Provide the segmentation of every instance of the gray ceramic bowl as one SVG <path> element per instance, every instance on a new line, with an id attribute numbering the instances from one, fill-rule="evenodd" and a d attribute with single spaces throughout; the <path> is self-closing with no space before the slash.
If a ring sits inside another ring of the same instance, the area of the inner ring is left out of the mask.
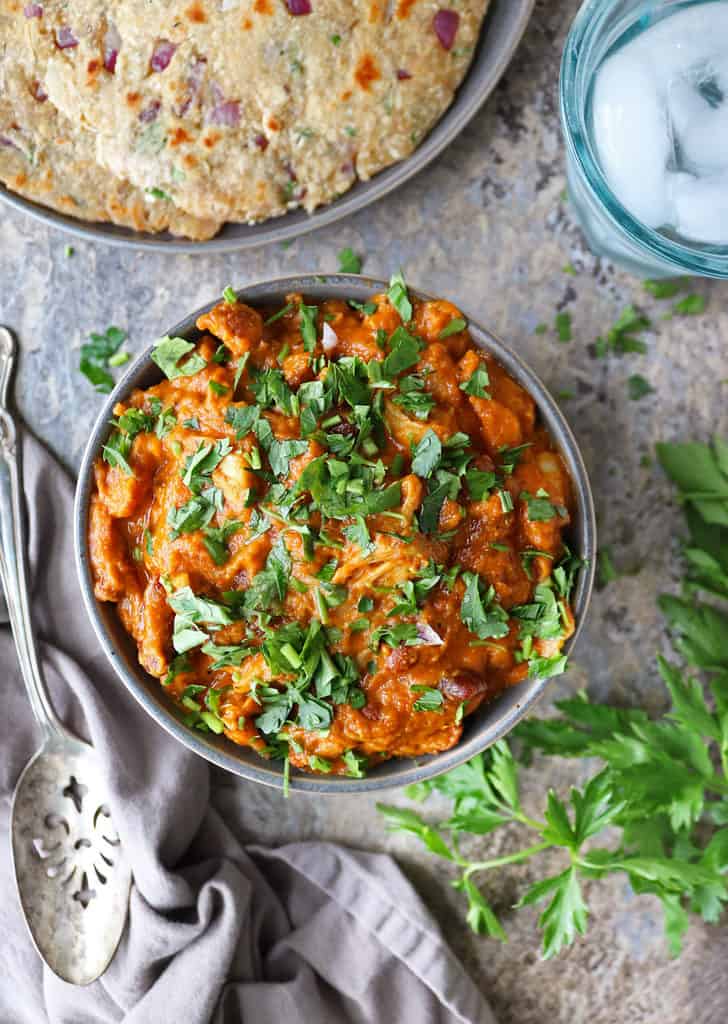
<path id="1" fill-rule="evenodd" d="M 151 344 L 132 364 L 105 403 L 88 442 L 80 470 L 75 503 L 75 540 L 77 565 L 84 601 L 101 646 L 123 682 L 148 713 L 185 745 L 213 763 L 247 779 L 280 788 L 283 783 L 281 762 L 268 762 L 249 749 L 237 746 L 223 737 L 195 732 L 182 724 L 182 714 L 155 679 L 145 673 L 138 663 L 136 646 L 121 625 L 113 605 L 100 603 L 94 598 L 87 543 L 89 500 L 93 485 L 93 465 L 107 439 L 114 405 L 127 398 L 133 389 L 158 384 L 162 375 L 150 358 Z M 292 772 L 291 788 L 320 793 L 360 792 L 405 785 L 445 772 L 481 751 L 509 732 L 545 690 L 547 680 L 531 679 L 507 691 L 467 719 L 460 745 L 443 753 L 412 759 L 395 759 L 379 765 L 363 780 Z M 585 616 L 593 583 L 596 547 L 596 529 L 590 486 L 578 446 L 560 410 L 535 374 L 493 334 L 469 317 L 469 328 L 475 343 L 490 352 L 534 398 L 542 418 L 564 457 L 576 489 L 577 513 L 571 536 L 571 548 L 588 563 L 580 572 L 573 602 L 578 632 Z M 370 295 L 387 289 L 385 282 L 354 275 L 337 274 L 291 277 L 253 285 L 240 292 L 241 298 L 251 305 L 282 306 L 286 294 L 297 291 L 317 301 L 332 298 L 366 300 Z M 215 304 L 210 304 L 192 314 L 165 333 L 197 340 L 196 319 Z M 565 649 L 568 654 L 575 642 L 572 636 Z M 423 298 L 430 297 L 409 289 Z"/>
<path id="2" fill-rule="evenodd" d="M 149 235 L 113 225 L 97 223 L 87 224 L 74 218 L 52 211 L 21 197 L 0 185 L 0 200 L 38 220 L 61 229 L 81 240 L 101 241 L 114 246 L 172 253 L 209 253 L 234 251 L 290 239 L 337 221 L 361 209 L 395 189 L 429 164 L 462 130 L 490 95 L 509 63 L 524 32 L 536 0 L 493 0 L 471 68 L 453 103 L 427 137 L 409 158 L 383 171 L 367 182 L 360 182 L 339 199 L 311 214 L 298 210 L 256 225 L 227 224 L 213 240 L 201 242 L 177 239 L 168 234 Z"/>

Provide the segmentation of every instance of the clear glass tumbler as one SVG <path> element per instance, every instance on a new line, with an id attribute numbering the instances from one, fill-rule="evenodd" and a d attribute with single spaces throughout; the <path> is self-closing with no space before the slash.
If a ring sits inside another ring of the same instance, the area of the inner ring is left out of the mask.
<path id="1" fill-rule="evenodd" d="M 560 87 L 560 109 L 566 146 L 569 193 L 590 246 L 597 255 L 605 256 L 639 276 L 656 278 L 689 275 L 728 279 L 728 247 L 678 241 L 649 228 L 637 221 L 616 198 L 602 172 L 593 139 L 589 113 L 592 88 L 596 72 L 617 41 L 630 34 L 641 32 L 655 22 L 692 4 L 697 0 L 585 0 L 575 20 L 567 40 L 562 61 Z M 639 166 L 635 166 L 634 173 L 639 175 Z"/>

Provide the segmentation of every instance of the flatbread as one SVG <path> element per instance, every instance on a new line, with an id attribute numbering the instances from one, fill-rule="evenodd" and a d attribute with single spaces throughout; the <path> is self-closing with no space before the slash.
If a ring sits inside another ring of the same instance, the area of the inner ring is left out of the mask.
<path id="1" fill-rule="evenodd" d="M 0 21 L 0 173 L 0 180 L 13 191 L 33 201 L 84 221 L 109 222 L 143 232 L 168 232 L 196 240 L 212 238 L 220 228 L 220 222 L 193 217 L 171 203 L 157 201 L 154 196 L 122 179 L 113 176 L 96 162 L 93 136 L 78 129 L 48 101 L 41 83 L 17 61 L 19 40 L 13 34 L 15 26 Z"/>
<path id="2" fill-rule="evenodd" d="M 101 8 L 96 0 L 50 0 L 18 10 L 13 17 L 24 22 L 26 75 L 40 84 L 51 106 L 73 127 L 74 144 L 105 173 L 201 221 L 258 222 L 300 206 L 310 212 L 411 153 L 450 104 L 472 58 L 489 0 L 450 0 L 448 8 L 430 0 L 189 0 L 150 4 L 147 0 L 116 0 Z"/>

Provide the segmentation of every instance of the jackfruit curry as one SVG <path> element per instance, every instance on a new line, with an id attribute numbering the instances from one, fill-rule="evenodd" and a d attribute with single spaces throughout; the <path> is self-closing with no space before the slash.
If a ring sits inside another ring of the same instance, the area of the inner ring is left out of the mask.
<path id="1" fill-rule="evenodd" d="M 198 319 L 199 341 L 166 336 L 151 354 L 166 379 L 116 406 L 112 432 L 95 467 L 89 542 L 96 597 L 116 604 L 123 625 L 137 643 L 140 663 L 182 707 L 188 727 L 218 734 L 303 770 L 360 777 L 382 759 L 436 753 L 459 743 L 465 717 L 505 688 L 528 677 L 557 675 L 566 665 L 561 648 L 575 627 L 568 599 L 579 564 L 563 543 L 574 502 L 569 475 L 529 396 L 487 352 L 475 348 L 460 310 L 447 301 L 416 301 L 398 274 L 387 292 L 361 302 L 333 300 L 312 304 L 292 293 L 280 309 L 253 310 L 226 288 L 223 301 Z"/>

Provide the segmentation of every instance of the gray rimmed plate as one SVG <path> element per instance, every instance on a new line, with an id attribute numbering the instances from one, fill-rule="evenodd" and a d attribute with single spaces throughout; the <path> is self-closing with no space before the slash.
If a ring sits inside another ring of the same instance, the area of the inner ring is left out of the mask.
<path id="1" fill-rule="evenodd" d="M 250 749 L 237 746 L 223 737 L 196 732 L 182 724 L 182 712 L 165 693 L 158 680 L 145 673 L 138 662 L 136 646 L 119 621 L 114 605 L 99 603 L 94 596 L 88 553 L 88 513 L 93 484 L 93 466 L 109 434 L 114 405 L 127 399 L 132 389 L 149 387 L 163 378 L 150 356 L 152 344 L 133 363 L 108 398 L 98 418 L 85 451 L 78 479 L 74 515 L 76 562 L 85 605 L 101 645 L 122 681 L 147 712 L 163 727 L 192 750 L 218 766 L 247 779 L 280 788 L 284 782 L 281 762 L 268 762 Z M 453 769 L 509 732 L 544 691 L 548 680 L 531 679 L 506 691 L 466 720 L 461 744 L 447 752 L 411 759 L 395 759 L 376 766 L 366 778 L 360 780 L 337 776 L 315 776 L 293 771 L 291 788 L 320 793 L 361 792 L 406 785 Z M 569 654 L 582 624 L 592 590 L 596 550 L 596 530 L 592 497 L 586 470 L 575 439 L 560 410 L 538 377 L 508 348 L 488 330 L 469 317 L 469 330 L 476 344 L 489 351 L 534 398 L 541 417 L 560 450 L 572 477 L 576 498 L 577 511 L 570 538 L 572 550 L 587 562 L 579 572 L 573 603 L 577 626 L 575 635 L 566 643 L 565 652 Z M 385 282 L 354 275 L 337 274 L 288 277 L 246 287 L 239 296 L 250 305 L 268 306 L 283 305 L 286 295 L 295 291 L 319 302 L 327 298 L 366 300 L 371 294 L 387 290 Z M 194 341 L 200 336 L 194 321 L 216 303 L 210 303 L 187 317 L 167 333 Z M 410 288 L 411 293 L 425 299 L 432 297 Z"/>
<path id="2" fill-rule="evenodd" d="M 473 63 L 452 104 L 424 141 L 410 157 L 381 172 L 369 181 L 358 183 L 339 199 L 311 214 L 298 210 L 256 225 L 226 224 L 214 239 L 198 242 L 175 238 L 170 234 L 151 235 L 104 223 L 87 223 L 48 209 L 21 197 L 0 184 L 0 201 L 48 225 L 57 227 L 78 239 L 103 242 L 118 247 L 151 250 L 173 254 L 218 253 L 247 249 L 273 242 L 282 242 L 335 222 L 361 209 L 392 191 L 428 165 L 462 130 L 490 95 L 506 69 L 523 35 L 536 0 L 492 0 Z"/>

